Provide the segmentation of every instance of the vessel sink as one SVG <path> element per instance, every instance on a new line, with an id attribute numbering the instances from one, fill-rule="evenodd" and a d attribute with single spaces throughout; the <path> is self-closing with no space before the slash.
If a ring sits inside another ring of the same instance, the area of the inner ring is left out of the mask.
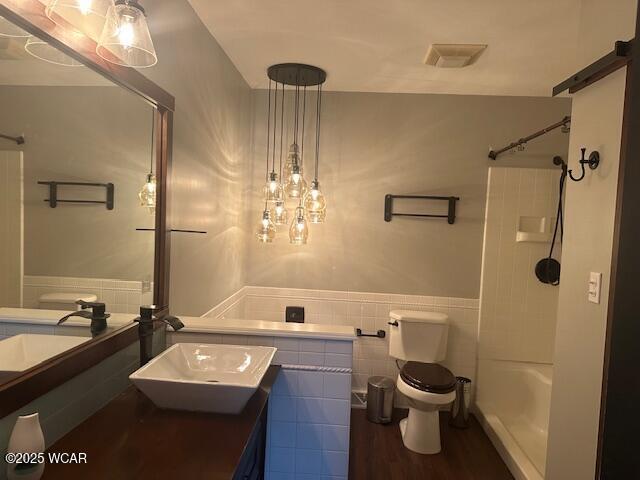
<path id="1" fill-rule="evenodd" d="M 28 369 L 48 359 L 64 352 L 91 339 L 90 337 L 55 335 L 25 334 L 19 334 L 0 341 L 0 374 L 4 374 L 12 372 L 20 372 Z"/>
<path id="2" fill-rule="evenodd" d="M 257 389 L 271 362 L 276 351 L 275 347 L 225 345 L 219 344 L 198 344 L 178 343 L 166 350 L 130 376 L 131 381 L 160 408 L 232 414 L 240 413 L 249 399 Z"/>

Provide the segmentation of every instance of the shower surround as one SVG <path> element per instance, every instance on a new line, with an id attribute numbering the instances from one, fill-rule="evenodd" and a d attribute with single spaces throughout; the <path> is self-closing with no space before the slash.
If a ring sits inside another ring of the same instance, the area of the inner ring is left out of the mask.
<path id="1" fill-rule="evenodd" d="M 491 167 L 489 171 L 482 274 L 478 352 L 478 378 L 476 407 L 483 426 L 517 479 L 538 480 L 543 478 L 545 467 L 558 295 L 558 287 L 541 283 L 534 274 L 535 264 L 549 254 L 557 214 L 560 174 L 560 169 Z M 560 236 L 558 232 L 553 257 L 560 261 Z"/>

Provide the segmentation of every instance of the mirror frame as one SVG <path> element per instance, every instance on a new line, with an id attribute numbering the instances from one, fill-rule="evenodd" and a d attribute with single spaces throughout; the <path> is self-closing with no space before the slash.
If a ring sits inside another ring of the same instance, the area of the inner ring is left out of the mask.
<path id="1" fill-rule="evenodd" d="M 155 109 L 156 137 L 155 141 L 157 186 L 154 251 L 154 303 L 159 306 L 159 316 L 166 314 L 169 308 L 170 236 L 170 225 L 167 218 L 172 154 L 174 97 L 135 69 L 109 63 L 96 54 L 96 42 L 87 36 L 69 33 L 71 28 L 64 28 L 66 22 L 58 17 L 55 24 L 45 14 L 45 5 L 38 0 L 0 0 L 0 15 L 35 36 L 47 42 L 115 84 L 139 96 Z M 138 341 L 138 330 L 136 324 L 130 324 L 80 345 L 27 370 L 21 375 L 0 386 L 0 418 L 6 416 L 100 362 L 116 352 Z M 165 328 L 159 321 L 156 328 Z"/>

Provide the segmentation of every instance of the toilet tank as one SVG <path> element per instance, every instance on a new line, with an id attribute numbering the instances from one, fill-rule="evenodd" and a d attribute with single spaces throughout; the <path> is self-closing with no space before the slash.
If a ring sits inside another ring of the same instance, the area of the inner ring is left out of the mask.
<path id="1" fill-rule="evenodd" d="M 394 358 L 407 361 L 416 361 L 426 363 L 435 363 L 443 361 L 446 356 L 449 323 L 448 316 L 442 313 L 404 310 L 395 310 L 390 312 L 390 323 L 397 323 L 397 326 L 389 325 L 389 355 Z"/>
<path id="2" fill-rule="evenodd" d="M 71 292 L 60 293 L 56 292 L 43 294 L 39 298 L 39 303 L 38 307 L 41 309 L 69 311 L 78 310 L 82 308 L 75 303 L 78 300 L 82 300 L 88 302 L 97 302 L 97 296 L 91 293 Z"/>

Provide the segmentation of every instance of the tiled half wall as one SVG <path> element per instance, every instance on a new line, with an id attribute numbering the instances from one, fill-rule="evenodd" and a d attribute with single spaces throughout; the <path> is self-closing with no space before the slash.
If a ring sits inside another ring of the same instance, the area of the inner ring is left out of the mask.
<path id="1" fill-rule="evenodd" d="M 113 313 L 138 313 L 141 305 L 148 305 L 153 303 L 153 282 L 128 281 L 109 279 L 69 277 L 31 276 L 24 275 L 23 280 L 23 308 L 37 308 L 40 296 L 47 293 L 70 293 L 74 292 L 95 294 L 100 302 L 104 302 L 107 306 L 107 311 Z"/>
<path id="2" fill-rule="evenodd" d="M 373 333 L 379 329 L 388 331 L 389 311 L 396 309 L 442 312 L 450 317 L 450 327 L 447 357 L 444 363 L 456 375 L 475 379 L 479 304 L 477 299 L 334 291 L 259 287 L 247 286 L 240 290 L 206 314 L 207 317 L 275 321 L 284 321 L 285 306 L 303 306 L 305 310 L 305 323 L 345 325 L 361 328 L 364 333 Z M 388 338 L 359 338 L 354 342 L 353 355 L 353 391 L 366 391 L 367 378 L 372 375 L 397 376 L 396 362 L 388 355 Z"/>

